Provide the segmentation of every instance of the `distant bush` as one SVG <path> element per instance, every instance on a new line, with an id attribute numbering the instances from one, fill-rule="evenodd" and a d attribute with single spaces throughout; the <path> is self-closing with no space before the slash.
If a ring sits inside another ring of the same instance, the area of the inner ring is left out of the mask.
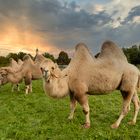
<path id="1" fill-rule="evenodd" d="M 127 48 L 123 48 L 123 51 L 127 58 L 129 62 L 135 65 L 136 65 L 140 64 L 140 45 L 139 47 L 136 45 L 131 46 L 133 47 Z"/>

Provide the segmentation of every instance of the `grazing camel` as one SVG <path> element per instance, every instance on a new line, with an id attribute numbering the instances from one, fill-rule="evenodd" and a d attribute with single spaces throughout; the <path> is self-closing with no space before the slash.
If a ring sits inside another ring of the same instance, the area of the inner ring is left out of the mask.
<path id="1" fill-rule="evenodd" d="M 35 64 L 34 63 L 32 59 L 31 59 L 29 55 L 25 55 L 24 57 L 24 61 L 20 69 L 17 71 L 16 72 L 12 69 L 8 67 L 5 67 L 1 68 L 4 72 L 6 75 L 6 79 L 7 77 L 8 81 L 15 83 L 19 83 L 19 80 L 20 82 L 23 78 L 26 86 L 26 88 L 25 93 L 28 94 L 30 92 L 32 92 L 32 80 L 37 80 L 42 78 L 42 72 L 39 67 Z"/>
<path id="2" fill-rule="evenodd" d="M 69 94 L 70 96 L 71 106 L 70 104 L 71 111 L 68 119 L 72 119 L 75 111 L 76 103 L 77 101 L 82 106 L 86 119 L 84 126 L 86 128 L 90 128 L 90 116 L 88 99 L 87 95 L 104 95 L 111 92 L 115 90 L 120 90 L 123 98 L 123 104 L 121 112 L 119 117 L 116 122 L 111 125 L 112 128 L 118 128 L 124 116 L 128 113 L 131 101 L 133 102 L 135 112 L 132 121 L 129 122 L 129 124 L 135 124 L 138 113 L 140 108 L 139 104 L 140 104 L 137 94 L 137 88 L 140 87 L 140 72 L 135 66 L 128 63 L 126 58 L 124 54 L 121 49 L 116 46 L 112 41 L 107 41 L 103 43 L 100 54 L 97 59 L 91 55 L 88 49 L 84 43 L 80 43 L 76 46 L 76 50 L 74 56 L 71 61 L 67 68 L 62 71 L 50 60 L 47 60 L 40 64 L 43 72 L 44 82 L 44 89 L 50 96 L 55 97 L 61 97 Z M 60 80 L 61 81 L 66 84 L 60 84 Z M 65 92 L 60 92 L 63 88 Z M 55 94 L 57 96 L 52 96 Z M 61 94 L 63 93 L 63 96 Z"/>

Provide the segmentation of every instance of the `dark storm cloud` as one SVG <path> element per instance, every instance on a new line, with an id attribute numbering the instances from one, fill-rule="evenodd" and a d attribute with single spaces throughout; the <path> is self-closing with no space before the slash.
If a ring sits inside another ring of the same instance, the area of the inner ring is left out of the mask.
<path id="1" fill-rule="evenodd" d="M 123 24 L 127 24 L 128 22 L 132 22 L 134 17 L 139 16 L 140 16 L 140 6 L 135 6 L 137 7 L 132 8 L 130 12 L 129 11 L 129 15 L 128 15 L 123 23 Z"/>
<path id="2" fill-rule="evenodd" d="M 76 8 L 80 6 L 75 3 L 76 2 L 72 2 L 68 4 L 62 6 L 57 0 L 51 0 L 53 1 L 47 0 L 46 0 L 41 1 L 34 1 L 33 5 L 30 5 L 28 13 L 29 21 L 37 25 L 38 28 L 41 28 L 41 30 L 51 30 L 51 31 L 56 29 L 61 31 L 65 30 L 70 30 L 76 28 L 90 28 L 90 27 L 98 25 L 100 20 L 101 21 L 103 21 L 99 24 L 106 24 L 111 18 L 108 15 L 103 12 L 101 12 L 97 15 L 98 14 L 91 14 L 85 11 L 86 10 L 75 11 Z"/>

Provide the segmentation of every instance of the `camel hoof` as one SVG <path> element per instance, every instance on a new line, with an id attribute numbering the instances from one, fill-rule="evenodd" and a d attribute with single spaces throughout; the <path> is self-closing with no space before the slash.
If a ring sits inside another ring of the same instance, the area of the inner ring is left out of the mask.
<path id="1" fill-rule="evenodd" d="M 72 121 L 70 120 L 73 120 L 73 117 L 69 116 L 68 119 L 68 120 Z"/>
<path id="2" fill-rule="evenodd" d="M 90 128 L 90 124 L 89 123 L 85 123 L 83 126 L 83 128 L 88 129 Z"/>
<path id="3" fill-rule="evenodd" d="M 131 121 L 127 123 L 130 125 L 135 125 L 136 123 L 137 122 Z"/>
<path id="4" fill-rule="evenodd" d="M 119 126 L 115 123 L 111 125 L 112 130 L 113 129 L 117 129 L 118 127 Z"/>

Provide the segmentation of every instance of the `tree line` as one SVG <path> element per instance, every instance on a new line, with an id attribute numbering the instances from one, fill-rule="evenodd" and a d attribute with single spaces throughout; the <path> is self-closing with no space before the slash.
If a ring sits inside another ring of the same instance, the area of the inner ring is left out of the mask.
<path id="1" fill-rule="evenodd" d="M 126 48 L 122 48 L 123 51 L 127 58 L 129 62 L 139 67 L 140 67 L 140 44 L 139 46 L 135 45 L 131 46 L 133 47 Z M 53 55 L 46 52 L 42 55 L 45 57 L 50 59 L 55 62 L 59 65 L 68 65 L 71 59 L 70 58 L 66 52 L 62 51 L 61 51 L 58 56 L 58 58 L 55 58 Z M 5 66 L 9 64 L 10 60 L 10 58 L 12 58 L 17 61 L 18 61 L 18 59 L 24 60 L 23 59 L 23 57 L 27 54 L 23 52 L 18 52 L 20 53 L 9 53 L 7 56 L 3 57 L 5 56 L 0 56 L 0 66 Z M 33 56 L 29 54 L 30 55 L 33 60 L 34 58 Z"/>
<path id="2" fill-rule="evenodd" d="M 50 59 L 54 62 L 55 62 L 59 65 L 68 65 L 70 61 L 71 60 L 66 52 L 62 51 L 61 51 L 58 56 L 58 58 L 55 58 L 53 55 L 46 52 L 42 54 L 43 56 Z M 6 56 L 0 56 L 0 66 L 7 66 L 10 62 L 10 58 L 12 58 L 17 61 L 18 61 L 18 59 L 24 60 L 23 59 L 23 57 L 28 53 L 20 52 L 18 53 L 10 53 Z M 35 56 L 34 58 L 31 54 L 27 54 L 31 56 L 30 57 L 34 60 Z"/>
<path id="3" fill-rule="evenodd" d="M 124 53 L 126 56 L 129 62 L 137 66 L 140 65 L 140 44 L 139 46 L 135 45 L 131 46 L 133 47 L 127 48 L 122 48 Z"/>

